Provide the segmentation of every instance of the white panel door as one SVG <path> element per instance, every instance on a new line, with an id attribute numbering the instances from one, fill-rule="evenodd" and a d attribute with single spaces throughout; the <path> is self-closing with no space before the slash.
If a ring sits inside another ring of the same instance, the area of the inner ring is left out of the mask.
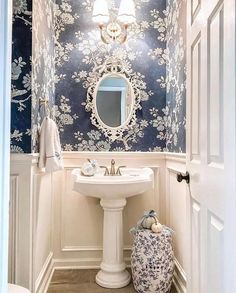
<path id="1" fill-rule="evenodd" d="M 190 189 L 189 212 L 190 240 L 189 293 L 229 293 L 236 292 L 236 252 L 235 238 L 236 232 L 236 195 L 235 188 L 236 174 L 235 169 L 236 165 L 235 154 L 236 150 L 235 137 L 236 130 L 235 113 L 235 53 L 235 0 L 203 0 L 199 1 L 188 0 L 187 25 L 188 29 L 187 38 L 187 66 L 188 70 L 187 85 L 187 168 L 190 174 Z"/>

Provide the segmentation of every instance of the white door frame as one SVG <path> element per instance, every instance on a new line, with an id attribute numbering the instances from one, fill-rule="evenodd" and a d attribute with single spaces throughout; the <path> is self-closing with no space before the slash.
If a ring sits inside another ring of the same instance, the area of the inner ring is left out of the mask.
<path id="1" fill-rule="evenodd" d="M 0 0 L 0 261 L 0 292 L 7 292 L 8 268 L 8 235 L 9 213 L 9 191 L 10 157 L 10 126 L 11 90 L 11 57 L 12 35 L 12 1 L 4 0 Z"/>

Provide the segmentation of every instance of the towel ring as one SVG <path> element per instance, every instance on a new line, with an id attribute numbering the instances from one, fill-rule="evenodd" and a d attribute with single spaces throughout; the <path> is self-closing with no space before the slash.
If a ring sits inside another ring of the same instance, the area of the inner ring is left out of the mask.
<path id="1" fill-rule="evenodd" d="M 39 101 L 40 105 L 43 105 L 44 106 L 44 110 L 46 115 L 46 117 L 50 117 L 50 110 L 48 104 L 49 106 L 49 100 L 45 98 L 46 99 L 40 98 Z"/>

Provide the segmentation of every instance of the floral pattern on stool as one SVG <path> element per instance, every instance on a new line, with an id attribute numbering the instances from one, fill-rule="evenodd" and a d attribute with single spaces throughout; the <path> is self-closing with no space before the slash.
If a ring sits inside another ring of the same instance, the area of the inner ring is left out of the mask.
<path id="1" fill-rule="evenodd" d="M 160 233 L 154 233 L 149 230 L 137 230 L 135 234 L 133 249 L 131 257 L 131 263 L 133 282 L 135 290 L 140 293 L 151 293 L 156 292 L 161 293 L 165 293 L 169 292 L 171 288 L 173 275 L 174 271 L 174 255 L 172 245 L 172 235 L 171 231 L 167 228 L 163 228 L 163 231 Z"/>

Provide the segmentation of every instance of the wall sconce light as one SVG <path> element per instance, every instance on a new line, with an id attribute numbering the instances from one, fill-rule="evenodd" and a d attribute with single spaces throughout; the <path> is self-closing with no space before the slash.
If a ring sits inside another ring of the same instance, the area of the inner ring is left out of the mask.
<path id="1" fill-rule="evenodd" d="M 107 44 L 114 42 L 120 43 L 124 43 L 127 39 L 128 33 L 128 28 L 136 21 L 135 10 L 135 4 L 133 0 L 121 0 L 120 9 L 117 16 L 113 11 L 109 11 L 108 4 L 107 0 L 95 0 L 93 10 L 93 20 L 98 26 L 100 30 L 101 36 L 102 41 Z"/>

